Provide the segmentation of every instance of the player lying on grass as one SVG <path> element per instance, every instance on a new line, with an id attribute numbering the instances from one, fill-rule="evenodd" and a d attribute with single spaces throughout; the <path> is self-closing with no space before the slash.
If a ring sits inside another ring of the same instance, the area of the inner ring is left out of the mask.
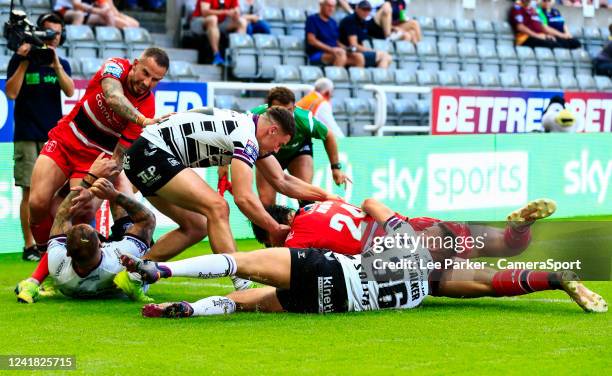
<path id="1" fill-rule="evenodd" d="M 310 313 L 338 312 L 372 310 L 387 308 L 412 308 L 418 306 L 426 295 L 458 297 L 506 296 L 527 294 L 536 291 L 562 289 L 587 312 L 607 312 L 607 305 L 603 299 L 576 281 L 577 277 L 573 272 L 545 272 L 525 270 L 508 270 L 499 272 L 493 269 L 473 270 L 438 270 L 418 269 L 410 274 L 410 278 L 381 283 L 363 276 L 362 255 L 344 255 L 323 249 L 271 248 L 252 252 L 229 255 L 209 255 L 168 263 L 155 263 L 122 256 L 122 261 L 127 268 L 139 272 L 145 281 L 154 282 L 161 278 L 180 277 L 212 278 L 235 275 L 271 286 L 257 289 L 234 292 L 225 297 L 216 296 L 203 299 L 193 303 L 186 302 L 150 304 L 143 307 L 143 315 L 150 317 L 183 317 L 231 313 L 237 310 L 247 311 L 278 312 L 284 311 Z M 365 200 L 364 206 L 375 221 L 391 236 L 397 233 L 428 237 L 453 236 L 449 231 L 434 225 L 418 232 L 407 222 L 388 208 L 373 200 Z M 406 255 L 407 260 L 442 261 L 455 249 L 433 248 L 427 249 L 417 244 L 416 252 Z M 377 232 L 374 226 L 369 231 L 373 234 Z"/>
<path id="2" fill-rule="evenodd" d="M 330 200 L 310 205 L 297 211 L 287 207 L 274 205 L 267 208 L 268 212 L 279 223 L 288 225 L 292 228 L 284 243 L 274 244 L 264 229 L 252 223 L 254 235 L 259 242 L 268 246 L 281 246 L 299 248 L 319 248 L 330 249 L 338 253 L 353 255 L 361 253 L 364 243 L 372 239 L 362 239 L 360 228 L 371 227 L 375 222 L 368 212 L 383 204 L 373 199 L 364 200 L 363 209 L 340 200 Z M 422 231 L 428 228 L 440 232 L 450 232 L 455 239 L 482 239 L 481 243 L 469 242 L 462 244 L 456 244 L 455 251 L 451 256 L 458 256 L 464 258 L 514 256 L 526 249 L 531 240 L 531 226 L 536 220 L 545 218 L 553 214 L 557 208 L 555 202 L 549 199 L 536 199 L 507 215 L 507 224 L 504 230 L 490 226 L 472 225 L 426 217 L 405 218 L 416 231 Z"/>
<path id="3" fill-rule="evenodd" d="M 142 301 L 153 301 L 142 292 L 139 280 L 130 280 L 119 260 L 120 254 L 128 254 L 141 257 L 147 254 L 155 224 L 155 215 L 139 202 L 117 191 L 108 179 L 98 178 L 90 188 L 85 182 L 74 188 L 62 202 L 55 217 L 47 250 L 32 277 L 20 282 L 15 289 L 18 302 L 33 303 L 39 296 L 39 286 L 49 274 L 58 289 L 65 295 L 76 298 L 89 298 L 114 296 L 123 291 L 132 299 Z M 119 241 L 101 241 L 95 229 L 87 224 L 72 224 L 73 213 L 80 211 L 71 206 L 73 201 L 77 196 L 88 197 L 90 202 L 96 198 L 116 204 L 118 217 L 130 217 L 132 223 Z M 116 170 L 116 161 L 107 159 L 103 160 L 100 156 L 91 168 L 104 176 L 95 166 L 101 163 L 106 165 L 106 171 Z"/>

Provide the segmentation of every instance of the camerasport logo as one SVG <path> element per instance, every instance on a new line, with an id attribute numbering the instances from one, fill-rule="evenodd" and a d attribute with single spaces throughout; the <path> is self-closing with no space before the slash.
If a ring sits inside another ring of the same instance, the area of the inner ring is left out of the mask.
<path id="1" fill-rule="evenodd" d="M 504 207 L 522 204 L 527 200 L 528 194 L 527 182 L 528 178 L 528 152 L 492 152 L 441 154 L 429 154 L 428 159 L 428 183 L 427 204 L 428 210 L 454 210 Z"/>

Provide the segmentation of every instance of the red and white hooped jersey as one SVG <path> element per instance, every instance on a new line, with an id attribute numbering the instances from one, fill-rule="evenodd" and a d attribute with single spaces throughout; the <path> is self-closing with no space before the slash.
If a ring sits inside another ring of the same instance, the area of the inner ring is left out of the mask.
<path id="1" fill-rule="evenodd" d="M 57 126 L 50 131 L 48 135 L 61 139 L 61 134 L 65 132 L 71 133 L 84 145 L 111 154 L 118 142 L 127 148 L 141 134 L 142 127 L 121 117 L 114 112 L 106 101 L 101 84 L 102 80 L 106 78 L 115 79 L 122 83 L 124 94 L 127 98 L 142 114 L 148 118 L 154 117 L 155 111 L 155 101 L 153 93 L 150 91 L 138 97 L 133 96 L 128 89 L 127 77 L 132 66 L 129 60 L 121 58 L 112 58 L 105 61 L 100 69 L 89 82 L 84 95 L 69 114 L 65 116 L 59 121 Z"/>
<path id="2" fill-rule="evenodd" d="M 302 248 L 320 248 L 329 249 L 337 253 L 352 255 L 360 254 L 362 249 L 362 233 L 369 234 L 368 228 L 375 223 L 371 217 L 363 212 L 360 208 L 342 201 L 331 200 L 312 204 L 300 209 L 296 214 L 289 234 L 285 242 L 285 247 Z M 415 231 L 421 231 L 441 221 L 433 218 L 419 217 L 410 219 L 402 217 L 408 221 Z M 376 236 L 384 235 L 384 229 L 380 227 L 374 231 Z"/>

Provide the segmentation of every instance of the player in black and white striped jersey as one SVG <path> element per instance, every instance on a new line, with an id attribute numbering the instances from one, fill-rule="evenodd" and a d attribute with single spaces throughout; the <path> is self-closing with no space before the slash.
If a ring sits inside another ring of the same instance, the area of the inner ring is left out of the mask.
<path id="1" fill-rule="evenodd" d="M 290 140 L 295 132 L 295 124 L 292 114 L 284 108 L 272 107 L 260 116 L 243 114 L 214 108 L 194 110 L 174 115 L 159 123 L 145 128 L 141 136 L 126 153 L 124 163 L 125 172 L 130 180 L 155 207 L 179 224 L 179 228 L 165 235 L 153 246 L 148 258 L 161 261 L 169 259 L 209 234 L 211 247 L 215 253 L 232 253 L 237 250 L 229 225 L 229 210 L 226 202 L 190 168 L 231 165 L 234 200 L 237 206 L 251 221 L 269 230 L 273 237 L 285 239 L 290 227 L 277 223 L 265 210 L 259 199 L 252 191 L 252 169 L 255 164 L 276 190 L 292 198 L 317 201 L 334 197 L 323 190 L 284 173 L 277 159 L 268 157 Z"/>

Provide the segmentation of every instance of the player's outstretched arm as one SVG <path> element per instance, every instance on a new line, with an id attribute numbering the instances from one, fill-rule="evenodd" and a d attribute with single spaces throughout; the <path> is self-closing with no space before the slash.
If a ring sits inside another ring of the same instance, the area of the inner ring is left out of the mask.
<path id="1" fill-rule="evenodd" d="M 379 201 L 373 198 L 369 198 L 364 200 L 361 206 L 363 211 L 372 217 L 379 225 L 383 226 L 389 219 L 395 215 L 395 212 Z"/>
<path id="2" fill-rule="evenodd" d="M 347 184 L 345 183 L 350 182 L 350 180 L 339 167 L 340 164 L 338 146 L 336 138 L 332 131 L 328 128 L 327 132 L 327 136 L 323 142 L 330 164 L 332 167 L 333 178 L 336 185 Z"/>
<path id="3" fill-rule="evenodd" d="M 157 123 L 159 119 L 154 119 L 148 118 L 137 109 L 134 106 L 125 95 L 120 81 L 113 78 L 103 78 L 101 84 L 105 99 L 114 112 L 121 117 L 127 120 L 143 127 L 148 125 Z"/>

